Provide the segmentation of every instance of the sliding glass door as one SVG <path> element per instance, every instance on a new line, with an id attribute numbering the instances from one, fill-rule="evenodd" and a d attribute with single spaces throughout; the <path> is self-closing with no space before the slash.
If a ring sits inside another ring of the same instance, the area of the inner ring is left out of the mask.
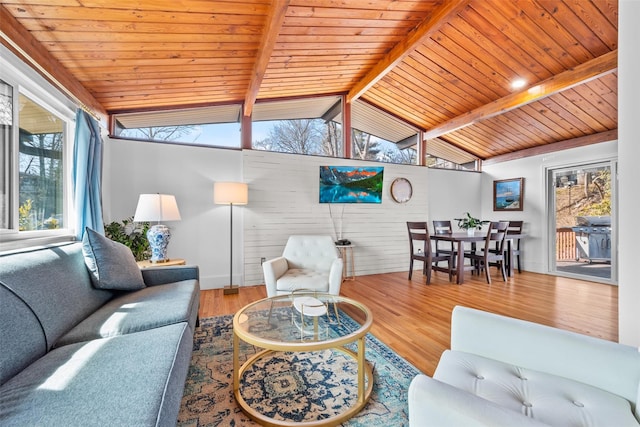
<path id="1" fill-rule="evenodd" d="M 615 206 L 615 162 L 611 161 L 549 170 L 547 175 L 549 192 L 549 214 L 550 272 L 560 275 L 610 283 L 615 283 L 616 237 L 615 227 L 616 223 Z"/>

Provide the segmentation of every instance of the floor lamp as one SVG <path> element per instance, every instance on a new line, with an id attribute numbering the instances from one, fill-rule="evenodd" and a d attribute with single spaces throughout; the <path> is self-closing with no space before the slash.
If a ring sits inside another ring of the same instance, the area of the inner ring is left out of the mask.
<path id="1" fill-rule="evenodd" d="M 229 285 L 224 288 L 224 295 L 232 294 L 236 294 L 239 292 L 239 288 L 233 285 L 233 205 L 246 205 L 248 202 L 248 187 L 246 183 L 232 182 L 214 182 L 214 204 L 225 204 L 230 206 L 230 278 Z"/>

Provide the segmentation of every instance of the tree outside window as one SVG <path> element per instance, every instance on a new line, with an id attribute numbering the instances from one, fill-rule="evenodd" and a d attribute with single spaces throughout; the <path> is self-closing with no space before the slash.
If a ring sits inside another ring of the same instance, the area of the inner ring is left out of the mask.
<path id="1" fill-rule="evenodd" d="M 262 122 L 262 125 L 270 126 L 267 137 L 253 142 L 253 148 L 270 151 L 289 153 L 338 157 L 342 155 L 342 133 L 341 126 L 335 122 L 326 122 L 321 119 L 302 119 L 298 120 L 286 120 L 267 122 Z"/>
<path id="2" fill-rule="evenodd" d="M 19 231 L 41 230 L 62 228 L 64 224 L 63 206 L 64 202 L 63 193 L 64 174 L 63 163 L 64 121 L 23 95 L 20 95 L 19 132 L 19 200 L 18 215 Z"/>
<path id="3" fill-rule="evenodd" d="M 414 146 L 400 150 L 395 143 L 379 138 L 357 129 L 352 129 L 352 148 L 353 158 L 362 160 L 366 160 L 400 164 L 416 164 L 417 154 Z"/>
<path id="4" fill-rule="evenodd" d="M 129 129 L 121 129 L 117 134 L 118 136 L 128 138 L 152 141 L 185 142 L 196 143 L 201 134 L 198 126 L 194 125 L 176 125 L 174 126 L 169 126 L 145 127 Z"/>
<path id="5" fill-rule="evenodd" d="M 253 148 L 264 150 L 288 153 L 337 157 L 342 157 L 342 129 L 340 124 L 336 122 L 326 122 L 321 119 L 303 119 L 299 120 L 286 120 L 267 122 L 260 122 L 262 126 L 270 126 L 267 137 L 253 142 Z M 397 149 L 396 144 L 381 139 L 360 130 L 352 129 L 352 147 L 353 159 L 405 164 L 416 164 L 416 152 L 414 147 L 402 150 Z"/>

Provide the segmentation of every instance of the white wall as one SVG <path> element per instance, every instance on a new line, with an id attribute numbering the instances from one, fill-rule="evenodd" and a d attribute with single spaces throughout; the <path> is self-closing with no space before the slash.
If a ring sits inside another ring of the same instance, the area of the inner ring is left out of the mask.
<path id="1" fill-rule="evenodd" d="M 343 237 L 354 242 L 355 274 L 360 275 L 408 270 L 408 250 L 406 221 L 460 218 L 466 211 L 479 215 L 481 174 L 429 169 L 420 167 L 248 150 L 242 151 L 111 139 L 106 141 L 103 197 L 105 208 L 105 221 L 121 220 L 134 214 L 139 193 L 161 193 L 175 194 L 183 220 L 168 224 L 173 231 L 168 250 L 169 257 L 185 258 L 188 263 L 200 265 L 202 289 L 220 288 L 229 283 L 229 206 L 216 206 L 212 202 L 214 181 L 243 181 L 249 183 L 249 205 L 234 207 L 233 282 L 242 286 L 264 283 L 259 259 L 280 256 L 288 235 L 311 233 L 335 235 L 328 205 L 318 203 L 319 179 L 319 165 L 372 165 L 385 167 L 382 204 L 336 204 L 330 206 L 336 219 L 343 212 Z M 409 178 L 413 187 L 413 197 L 407 204 L 394 203 L 389 192 L 390 183 L 397 177 Z"/>
<path id="2" fill-rule="evenodd" d="M 337 219 L 343 211 L 343 237 L 353 241 L 356 274 L 361 275 L 408 270 L 408 255 L 406 221 L 453 219 L 464 215 L 467 211 L 484 219 L 493 219 L 482 207 L 491 203 L 491 197 L 482 193 L 483 174 L 349 160 L 248 150 L 244 151 L 112 139 L 105 142 L 104 200 L 105 221 L 121 220 L 134 214 L 139 193 L 161 193 L 175 194 L 183 220 L 167 224 L 172 228 L 172 238 L 168 249 L 169 257 L 185 258 L 188 263 L 200 265 L 202 289 L 220 288 L 229 283 L 229 207 L 213 205 L 213 181 L 243 181 L 249 183 L 249 205 L 234 207 L 233 284 L 250 285 L 264 283 L 259 259 L 280 256 L 288 235 L 311 233 L 335 235 L 328 205 L 318 203 L 319 165 L 375 165 L 385 167 L 383 199 L 381 204 L 331 204 L 332 215 Z M 406 204 L 394 203 L 389 194 L 390 183 L 397 177 L 409 178 L 413 186 L 413 198 Z"/>
<path id="3" fill-rule="evenodd" d="M 280 256 L 289 235 L 298 234 L 326 234 L 336 238 L 329 208 L 336 221 L 343 214 L 343 238 L 349 239 L 355 246 L 354 253 L 356 275 L 402 271 L 408 270 L 408 242 L 406 222 L 426 220 L 428 210 L 427 169 L 422 167 L 366 162 L 351 160 L 247 150 L 243 152 L 244 162 L 244 175 L 249 187 L 249 204 L 245 208 L 245 284 L 264 283 L 260 262 L 261 257 L 268 259 Z M 383 198 L 381 204 L 319 204 L 319 166 L 384 166 Z M 408 203 L 400 204 L 393 201 L 389 192 L 390 183 L 397 177 L 407 177 L 413 186 L 413 197 Z"/>
<path id="4" fill-rule="evenodd" d="M 482 200 L 480 191 L 481 185 L 482 174 L 474 172 L 463 172 L 451 170 L 435 169 L 428 169 L 428 190 L 429 208 L 428 219 L 430 222 L 434 220 L 451 220 L 453 225 L 454 231 L 458 231 L 456 222 L 453 218 L 462 218 L 467 211 L 473 216 L 478 218 L 482 216 Z"/>
<path id="5" fill-rule="evenodd" d="M 637 164 L 640 154 L 638 123 L 638 99 L 640 99 L 640 83 L 636 80 L 640 74 L 640 56 L 637 51 L 640 44 L 640 3 L 635 0 L 620 0 L 619 5 L 619 80 L 618 84 L 619 120 L 619 192 L 620 196 L 619 211 L 619 228 L 629 232 L 620 234 L 619 243 L 620 252 L 619 263 L 619 342 L 640 347 L 640 311 L 637 307 L 640 303 L 640 280 L 638 280 L 637 241 L 637 217 L 640 209 L 638 185 L 640 181 L 640 169 Z"/>
<path id="6" fill-rule="evenodd" d="M 604 160 L 615 159 L 617 155 L 617 142 L 613 141 L 579 148 L 572 149 L 506 162 L 485 166 L 482 176 L 482 218 L 492 219 L 519 220 L 525 221 L 524 228 L 527 238 L 522 241 L 522 253 L 521 258 L 524 270 L 541 273 L 548 273 L 548 260 L 549 256 L 547 218 L 547 201 L 545 191 L 545 173 L 547 169 L 581 164 Z M 493 180 L 524 177 L 524 204 L 523 211 L 505 212 L 493 212 Z"/>
<path id="7" fill-rule="evenodd" d="M 181 215 L 182 221 L 168 223 L 172 233 L 167 255 L 171 258 L 184 258 L 190 264 L 198 265 L 200 269 L 201 285 L 203 289 L 220 288 L 230 282 L 229 206 L 213 205 L 213 182 L 218 181 L 242 181 L 242 151 L 177 145 L 129 141 L 113 139 L 105 141 L 105 186 L 103 190 L 105 210 L 105 222 L 119 221 L 134 214 L 139 193 L 165 193 L 175 195 Z M 242 208 L 234 208 L 234 284 L 242 283 Z"/>
<path id="8" fill-rule="evenodd" d="M 343 236 L 355 243 L 354 256 L 357 275 L 408 270 L 408 250 L 406 220 L 427 220 L 427 168 L 356 161 L 351 160 L 251 151 L 243 151 L 179 145 L 147 143 L 113 139 L 106 141 L 103 197 L 106 222 L 124 219 L 134 214 L 139 193 L 166 193 L 175 195 L 182 217 L 182 221 L 169 223 L 172 235 L 168 250 L 169 257 L 185 258 L 187 263 L 199 265 L 202 289 L 220 288 L 229 283 L 230 272 L 229 253 L 229 207 L 213 205 L 213 182 L 218 181 L 241 181 L 249 183 L 249 205 L 234 207 L 233 283 L 242 286 L 264 283 L 259 259 L 280 256 L 288 235 L 310 233 L 335 235 L 328 205 L 318 203 L 319 165 L 375 165 L 384 167 L 384 188 L 382 204 L 331 205 L 336 216 L 344 209 Z M 400 176 L 408 178 L 413 184 L 414 195 L 409 203 L 396 204 L 389 195 L 389 186 L 392 180 Z"/>

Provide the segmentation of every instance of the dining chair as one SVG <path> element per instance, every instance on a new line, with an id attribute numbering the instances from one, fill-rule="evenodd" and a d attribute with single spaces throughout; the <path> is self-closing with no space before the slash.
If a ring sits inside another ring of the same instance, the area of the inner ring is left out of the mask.
<path id="1" fill-rule="evenodd" d="M 517 261 L 517 265 L 518 273 L 521 273 L 520 250 L 520 240 L 522 240 L 518 238 L 516 239 L 512 239 L 511 248 L 511 252 L 508 256 L 508 262 L 513 263 L 514 257 Z M 523 221 L 517 220 L 519 221 L 508 221 L 507 238 L 509 234 L 521 234 L 523 227 Z M 509 271 L 513 271 L 513 266 L 508 265 Z"/>
<path id="2" fill-rule="evenodd" d="M 435 246 L 435 255 L 439 256 L 442 254 L 453 254 L 454 265 L 453 268 L 455 269 L 456 250 L 453 242 L 446 242 L 436 241 Z M 453 232 L 452 225 L 451 221 L 447 220 L 433 220 L 434 233 L 435 235 L 444 234 L 450 234 Z"/>
<path id="3" fill-rule="evenodd" d="M 503 281 L 506 281 L 505 259 L 504 246 L 505 238 L 509 223 L 505 221 L 499 222 L 491 222 L 488 229 L 484 245 L 479 251 L 467 253 L 463 254 L 465 258 L 469 258 L 477 273 L 484 269 L 487 283 L 491 284 L 490 266 L 497 266 L 502 275 Z"/>
<path id="4" fill-rule="evenodd" d="M 423 261 L 423 275 L 426 275 L 426 281 L 428 285 L 431 279 L 431 275 L 434 263 L 436 264 L 442 261 L 447 261 L 447 269 L 450 282 L 452 277 L 453 259 L 453 253 L 439 255 L 435 255 L 432 250 L 430 237 L 427 222 L 407 222 L 407 227 L 409 235 L 410 249 L 410 262 L 408 278 L 411 280 L 414 260 Z"/>
<path id="5" fill-rule="evenodd" d="M 511 244 L 505 245 L 511 247 L 511 253 L 506 253 L 508 249 L 506 246 L 504 249 L 506 254 L 506 258 L 505 260 L 507 272 L 513 271 L 513 267 L 511 264 L 513 263 L 514 257 L 517 258 L 517 263 L 518 273 L 521 273 L 520 254 L 520 238 L 516 239 L 511 239 Z M 509 240 L 509 234 L 521 234 L 523 226 L 523 221 L 500 220 L 500 222 L 506 222 L 509 224 L 507 230 L 507 234 L 504 240 Z M 497 246 L 491 249 L 495 253 L 499 252 Z"/>

